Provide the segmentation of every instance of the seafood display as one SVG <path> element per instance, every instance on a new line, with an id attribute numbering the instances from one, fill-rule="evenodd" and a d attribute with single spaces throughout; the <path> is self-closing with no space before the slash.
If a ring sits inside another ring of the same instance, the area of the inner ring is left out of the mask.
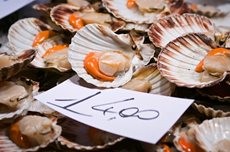
<path id="1" fill-rule="evenodd" d="M 230 27 L 217 25 L 213 20 L 217 18 L 222 19 L 228 16 L 227 12 L 216 6 L 198 4 L 181 0 L 67 0 L 55 1 L 51 0 L 47 3 L 37 3 L 31 7 L 39 14 L 37 18 L 31 15 L 24 17 L 18 17 L 8 25 L 6 33 L 2 37 L 0 29 L 0 103 L 0 151 L 6 152 L 11 151 L 95 151 L 145 151 L 149 152 L 156 151 L 172 152 L 179 151 L 186 152 L 225 151 L 230 149 L 230 102 Z M 193 99 L 193 104 L 158 142 L 152 145 L 103 131 L 81 123 L 65 116 L 33 98 L 34 96 L 48 90 L 73 76 L 76 78 L 76 83 L 85 87 L 100 89 L 108 89 L 119 88 L 159 95 Z"/>

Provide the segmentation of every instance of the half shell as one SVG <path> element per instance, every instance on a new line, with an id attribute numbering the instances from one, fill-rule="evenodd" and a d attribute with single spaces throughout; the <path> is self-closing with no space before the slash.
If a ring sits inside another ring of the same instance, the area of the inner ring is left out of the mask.
<path id="1" fill-rule="evenodd" d="M 114 18 L 109 14 L 103 13 L 98 13 L 93 10 L 94 9 L 82 8 L 66 4 L 62 4 L 58 5 L 51 10 L 50 16 L 53 21 L 64 29 L 66 29 L 72 32 L 75 32 L 79 30 L 75 28 L 70 24 L 69 20 L 70 16 L 74 13 L 78 13 L 79 16 L 83 18 L 83 22 L 85 17 L 87 20 L 86 24 L 95 23 L 105 25 L 109 27 L 114 31 L 116 31 L 125 26 L 125 22 L 118 20 Z"/>
<path id="2" fill-rule="evenodd" d="M 61 136 L 57 138 L 61 145 L 67 146 L 67 147 L 72 149 L 88 151 L 104 149 L 114 145 L 124 140 L 124 137 L 122 137 L 105 132 L 91 127 L 78 122 L 69 118 L 63 118 L 65 119 L 61 119 L 59 124 L 62 126 L 63 130 Z"/>
<path id="3" fill-rule="evenodd" d="M 203 59 L 208 52 L 214 48 L 216 48 L 216 44 L 211 39 L 206 36 L 202 34 L 189 34 L 185 36 L 177 38 L 177 39 L 169 43 L 161 52 L 158 57 L 158 68 L 163 76 L 171 82 L 174 83 L 179 86 L 184 86 L 190 88 L 201 88 L 215 85 L 219 82 L 223 81 L 227 74 L 227 72 L 226 72 L 221 76 L 218 78 L 217 76 L 214 80 L 210 80 L 206 82 L 201 82 L 201 73 L 196 72 L 195 69 L 196 65 Z"/>
<path id="4" fill-rule="evenodd" d="M 29 148 L 22 148 L 17 145 L 9 138 L 8 129 L 9 128 L 0 131 L 0 142 L 1 142 L 0 146 L 0 150 L 1 152 L 18 151 L 36 151 L 41 148 L 47 147 L 47 145 L 53 142 L 57 139 L 58 136 L 60 136 L 62 129 L 60 126 L 56 125 L 56 121 L 54 120 L 52 120 L 52 132 L 53 132 L 50 136 L 50 137 L 47 142 L 41 145 L 35 147 Z M 41 117 L 39 116 L 28 116 L 32 118 L 35 117 Z M 24 117 L 29 117 L 27 116 L 26 116 Z"/>
<path id="5" fill-rule="evenodd" d="M 0 53 L 0 81 L 6 80 L 7 79 L 17 74 L 27 65 L 32 61 L 35 55 L 35 50 L 27 50 L 22 54 L 18 56 L 12 55 L 8 55 L 4 53 Z"/>
<path id="6" fill-rule="evenodd" d="M 214 35 L 214 27 L 210 20 L 206 17 L 194 14 L 185 14 L 181 15 L 176 15 L 168 16 L 159 20 L 158 21 L 158 22 L 152 24 L 149 30 L 148 34 L 150 39 L 155 46 L 160 47 L 164 47 L 170 42 L 181 36 L 183 36 L 190 33 L 203 33 L 207 35 Z"/>
<path id="7" fill-rule="evenodd" d="M 149 93 L 170 96 L 174 90 L 175 89 L 175 85 L 166 80 L 165 78 L 161 76 L 159 71 L 157 68 L 156 64 L 154 64 L 144 67 L 141 68 L 134 72 L 132 79 L 126 84 L 121 88 L 123 88 L 132 90 L 136 90 L 140 91 L 138 86 L 141 85 L 141 82 L 145 83 L 144 82 L 148 83 L 150 86 L 149 90 L 147 90 Z M 146 87 L 144 88 L 148 87 L 145 85 Z M 143 88 L 142 86 L 141 88 Z"/>
<path id="8" fill-rule="evenodd" d="M 121 51 L 125 54 L 133 58 L 134 54 L 134 52 L 132 48 L 133 44 L 133 43 L 129 35 L 123 34 L 118 35 L 116 34 L 108 28 L 104 26 L 96 24 L 88 24 L 76 33 L 74 37 L 73 36 L 72 41 L 69 47 L 69 51 L 68 58 L 73 70 L 77 72 L 77 74 L 87 82 L 99 87 L 118 87 L 124 84 L 130 80 L 132 76 L 133 70 L 132 71 L 133 65 L 135 63 L 132 63 L 128 71 L 118 76 L 117 76 L 115 80 L 111 82 L 101 81 L 92 77 L 90 74 L 88 74 L 84 67 L 84 60 L 87 54 L 91 52 L 96 52 L 117 51 Z"/>
<path id="9" fill-rule="evenodd" d="M 11 26 L 9 30 L 8 37 L 10 46 L 15 50 L 16 54 L 21 54 L 22 51 L 29 49 L 33 49 L 32 45 L 35 38 L 38 33 L 45 30 L 52 30 L 52 28 L 51 27 L 40 20 L 35 18 L 27 18 L 19 20 L 12 25 Z"/>
<path id="10" fill-rule="evenodd" d="M 1 82 L 2 84 L 15 85 L 13 84 L 24 87 L 27 93 L 27 95 L 23 98 L 18 101 L 16 108 L 16 110 L 9 112 L 4 113 L 6 112 L 0 114 L 0 120 L 11 118 L 17 116 L 21 114 L 28 109 L 33 99 L 33 97 L 32 92 L 38 88 L 38 84 L 29 80 L 25 79 L 21 79 L 23 80 L 18 80 L 14 82 L 12 81 L 4 82 L 6 83 Z M 11 92 L 9 91 L 5 91 L 9 93 Z M 16 91 L 20 91 L 18 90 L 13 90 Z M 4 87 L 3 85 L 1 88 Z M 11 93 L 13 93 L 12 91 Z"/>
<path id="11" fill-rule="evenodd" d="M 142 13 L 138 8 L 134 8 L 130 9 L 126 7 L 127 0 L 102 0 L 104 6 L 108 11 L 108 12 L 112 13 L 115 17 L 120 18 L 128 22 L 130 22 L 140 24 L 144 23 L 149 24 L 150 24 L 157 20 L 157 19 L 160 15 L 159 11 L 154 12 L 150 13 Z"/>
<path id="12" fill-rule="evenodd" d="M 230 117 L 226 117 L 222 118 L 215 118 L 210 120 L 206 120 L 201 124 L 197 126 L 194 127 L 195 133 L 195 138 L 200 146 L 207 151 L 211 151 L 215 152 L 220 151 L 226 152 L 229 150 L 230 142 Z"/>

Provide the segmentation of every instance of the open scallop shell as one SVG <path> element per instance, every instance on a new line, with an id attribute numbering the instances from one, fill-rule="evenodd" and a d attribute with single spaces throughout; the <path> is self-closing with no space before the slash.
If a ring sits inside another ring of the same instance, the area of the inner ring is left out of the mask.
<path id="1" fill-rule="evenodd" d="M 35 50 L 28 50 L 26 51 L 22 54 L 18 56 L 13 55 L 1 54 L 2 55 L 7 57 L 10 62 L 10 65 L 2 67 L 0 70 L 0 81 L 2 81 L 7 79 L 17 74 L 27 65 L 32 61 L 35 55 Z"/>
<path id="2" fill-rule="evenodd" d="M 175 85 L 166 80 L 165 78 L 161 76 L 156 64 L 152 64 L 145 67 L 143 67 L 134 72 L 132 79 L 133 80 L 137 79 L 140 80 L 146 80 L 151 86 L 149 93 L 163 95 L 170 96 L 174 90 L 175 89 Z M 131 87 L 133 88 L 130 88 L 131 90 L 135 88 L 135 86 Z"/>
<path id="3" fill-rule="evenodd" d="M 38 149 L 47 147 L 48 145 L 49 144 L 53 142 L 60 136 L 62 129 L 60 126 L 56 125 L 56 121 L 55 120 L 51 120 L 53 121 L 53 132 L 52 136 L 49 140 L 49 142 L 38 146 L 26 149 L 25 148 L 21 148 L 18 146 L 9 138 L 8 129 L 1 130 L 0 133 L 0 151 L 3 152 L 15 151 L 19 152 L 23 151 L 21 152 L 30 151 L 37 151 Z"/>
<path id="4" fill-rule="evenodd" d="M 197 126 L 194 127 L 195 134 L 195 138 L 200 146 L 205 150 L 207 151 L 211 151 L 215 152 L 220 151 L 225 151 L 227 152 L 229 150 L 230 136 L 230 117 L 226 117 L 222 118 L 215 118 L 210 120 L 206 120 L 201 124 Z M 228 143 L 225 148 L 223 145 L 220 144 L 224 144 L 224 142 Z"/>
<path id="5" fill-rule="evenodd" d="M 32 46 L 33 42 L 33 41 L 38 33 L 44 30 L 52 30 L 52 28 L 48 25 L 38 19 L 34 18 L 27 18 L 18 21 L 11 26 L 9 30 L 9 35 L 8 35 L 10 46 L 12 46 L 15 50 L 16 54 L 20 54 L 20 53 L 25 50 L 22 49 L 30 49 L 32 48 L 36 50 L 36 54 L 34 60 L 30 63 L 34 66 L 40 68 L 54 68 L 62 72 L 64 72 L 71 69 L 69 69 L 61 68 L 57 66 L 59 64 L 55 64 L 49 65 L 45 64 L 45 60 L 42 56 L 48 49 L 54 47 L 54 46 L 64 44 L 63 39 L 63 35 L 59 34 L 56 34 L 35 47 Z"/>
<path id="6" fill-rule="evenodd" d="M 174 15 L 165 17 L 161 19 L 157 22 L 152 24 L 149 30 L 148 34 L 150 39 L 155 46 L 160 47 L 164 47 L 170 42 L 181 36 L 183 36 L 190 33 L 203 33 L 207 35 L 214 35 L 214 27 L 210 20 L 206 17 L 194 14 L 184 14 L 182 15 Z"/>
<path id="7" fill-rule="evenodd" d="M 91 127 L 78 122 L 69 118 L 64 118 L 64 120 L 59 120 L 62 122 L 58 123 L 62 126 L 63 130 L 61 136 L 57 138 L 61 145 L 67 146 L 69 148 L 77 150 L 86 151 L 98 150 L 107 148 L 116 144 L 124 140 L 124 137 L 122 137 L 105 132 Z"/>
<path id="8" fill-rule="evenodd" d="M 144 13 L 140 12 L 137 8 L 133 8 L 131 9 L 127 8 L 126 3 L 128 2 L 125 0 L 102 0 L 104 6 L 108 11 L 108 12 L 112 13 L 115 17 L 120 18 L 128 22 L 130 22 L 140 24 L 144 23 L 149 24 L 150 24 L 157 20 L 157 19 L 160 15 L 159 11 L 154 13 Z"/>
<path id="9" fill-rule="evenodd" d="M 98 14 L 92 9 L 84 8 L 82 8 L 66 4 L 61 4 L 59 5 L 58 5 L 51 10 L 50 16 L 53 21 L 58 25 L 62 27 L 64 29 L 66 29 L 72 32 L 75 32 L 79 30 L 75 28 L 69 23 L 69 19 L 70 15 L 76 12 L 79 12 L 79 14 L 87 13 L 95 13 L 94 17 L 95 16 Z M 107 22 L 109 23 L 100 23 L 102 22 L 99 17 L 97 23 L 100 24 L 104 24 L 111 28 L 114 31 L 116 31 L 125 26 L 125 22 L 121 21 L 120 21 L 116 19 L 111 16 L 110 21 Z"/>
<path id="10" fill-rule="evenodd" d="M 13 83 L 23 86 L 23 88 L 24 86 L 27 92 L 28 92 L 28 96 L 20 101 L 19 102 L 18 106 L 17 107 L 16 111 L 11 112 L 7 113 L 1 113 L 0 116 L 0 120 L 11 118 L 17 116 L 21 114 L 28 109 L 33 99 L 33 95 L 32 94 L 33 90 L 36 90 L 38 88 L 38 84 L 34 82 L 30 81 L 32 80 L 23 79 L 22 80 L 18 80 Z"/>
<path id="11" fill-rule="evenodd" d="M 84 67 L 84 66 L 83 62 L 86 56 L 89 52 L 96 52 L 115 51 L 119 50 L 122 51 L 129 56 L 132 57 L 134 56 L 134 52 L 132 48 L 133 43 L 129 35 L 123 34 L 118 35 L 116 34 L 108 28 L 104 26 L 96 24 L 89 24 L 84 27 L 75 34 L 69 47 L 68 58 L 73 70 L 77 72 L 77 74 L 87 82 L 99 87 L 118 87 L 124 84 L 130 80 L 132 76 L 133 70 L 132 71 L 133 65 L 135 63 L 132 63 L 129 70 L 123 74 L 116 77 L 115 81 L 109 82 L 101 81 L 92 77 L 90 74 L 88 74 Z"/>
<path id="12" fill-rule="evenodd" d="M 8 37 L 10 46 L 15 50 L 16 54 L 18 54 L 22 53 L 22 51 L 29 49 L 33 49 L 32 45 L 34 40 L 34 39 L 38 33 L 44 30 L 52 30 L 51 27 L 40 20 L 35 18 L 27 18 L 19 20 L 12 25 L 11 26 L 9 30 Z"/>
<path id="13" fill-rule="evenodd" d="M 182 86 L 190 88 L 200 88 L 212 86 L 224 80 L 224 79 L 228 73 L 226 72 L 220 77 L 206 82 L 202 82 L 200 81 L 201 75 L 203 73 L 197 73 L 195 70 L 196 65 L 203 59 L 208 52 L 214 48 L 216 48 L 216 44 L 213 41 L 203 34 L 189 34 L 185 36 L 177 38 L 177 39 L 169 43 L 161 52 L 158 57 L 158 68 L 163 76 L 171 82 L 174 83 L 179 86 Z"/>

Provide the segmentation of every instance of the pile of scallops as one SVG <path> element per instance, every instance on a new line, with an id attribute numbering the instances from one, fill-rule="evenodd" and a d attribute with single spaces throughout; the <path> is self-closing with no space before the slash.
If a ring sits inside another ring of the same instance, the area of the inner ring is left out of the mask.
<path id="1" fill-rule="evenodd" d="M 180 0 L 68 0 L 61 3 L 36 4 L 32 7 L 42 15 L 41 19 L 33 17 L 19 19 L 9 27 L 6 43 L 0 49 L 0 151 L 6 152 L 13 151 L 36 151 L 41 148 L 52 147 L 63 149 L 86 151 L 99 150 L 114 146 L 118 143 L 123 142 L 125 138 L 77 122 L 53 110 L 36 100 L 34 96 L 49 89 L 74 75 L 78 76 L 79 85 L 84 84 L 88 86 L 103 89 L 119 87 L 125 89 L 160 95 L 194 99 L 194 103 L 189 109 L 156 145 L 147 146 L 142 144 L 144 151 L 155 151 L 172 152 L 176 151 L 189 152 L 205 151 L 220 152 L 227 152 L 230 148 L 230 45 L 230 27 L 223 29 L 212 22 L 212 18 L 223 18 L 229 13 L 212 6 L 189 3 Z M 45 90 L 40 87 L 51 83 L 55 84 Z M 54 76 L 58 76 L 57 81 Z"/>

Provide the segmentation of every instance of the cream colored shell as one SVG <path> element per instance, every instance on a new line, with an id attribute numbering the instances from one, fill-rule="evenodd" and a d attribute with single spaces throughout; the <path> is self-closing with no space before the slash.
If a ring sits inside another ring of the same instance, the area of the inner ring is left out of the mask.
<path id="1" fill-rule="evenodd" d="M 223 81 L 225 77 L 228 73 L 226 71 L 223 75 L 218 78 L 217 76 L 215 80 L 204 82 L 203 83 L 200 79 L 201 77 L 201 73 L 196 72 L 195 69 L 196 65 L 202 60 L 209 51 L 215 48 L 216 48 L 216 46 L 215 42 L 210 39 L 206 36 L 202 34 L 189 34 L 185 36 L 177 38 L 177 39 L 169 43 L 161 52 L 158 57 L 158 68 L 163 76 L 171 82 L 174 83 L 179 86 L 182 86 L 190 88 L 201 88 L 215 85 L 219 82 Z"/>
<path id="2" fill-rule="evenodd" d="M 222 118 L 216 118 L 209 120 L 205 120 L 203 123 L 199 125 L 194 127 L 195 134 L 195 138 L 200 146 L 207 151 L 213 151 L 217 152 L 216 147 L 219 144 L 225 140 L 228 141 L 228 145 L 229 145 L 230 141 L 230 117 L 224 117 Z M 226 145 L 228 147 L 223 147 L 221 146 L 222 151 L 225 150 L 226 150 L 226 152 L 229 150 L 229 146 Z M 219 151 L 221 151 L 220 149 Z"/>
<path id="3" fill-rule="evenodd" d="M 134 55 L 134 50 L 133 52 L 132 47 L 133 43 L 129 35 L 123 34 L 119 34 L 121 35 L 116 34 L 108 28 L 104 26 L 96 24 L 89 24 L 84 27 L 79 31 L 78 31 L 72 39 L 72 41 L 69 47 L 69 51 L 68 58 L 73 70 L 77 72 L 78 76 L 82 78 L 87 82 L 99 87 L 118 87 L 124 84 L 130 80 L 132 76 L 133 70 L 133 65 L 132 63 L 128 71 L 118 76 L 117 76 L 115 80 L 111 82 L 101 81 L 92 77 L 90 74 L 88 74 L 84 67 L 84 63 L 83 63 L 86 56 L 89 52 L 96 52 L 115 51 L 119 50 L 122 51 L 132 59 Z"/>
<path id="4" fill-rule="evenodd" d="M 210 20 L 206 17 L 194 14 L 184 14 L 182 15 L 173 15 L 162 18 L 155 23 L 153 23 L 149 29 L 148 35 L 153 44 L 158 47 L 164 47 L 170 42 L 181 36 L 183 36 L 190 33 L 203 33 L 209 35 L 214 35 L 214 27 Z"/>
<path id="5" fill-rule="evenodd" d="M 150 24 L 157 20 L 157 19 L 160 15 L 160 13 L 159 12 L 153 13 L 144 13 L 140 12 L 137 8 L 133 8 L 131 9 L 127 8 L 126 3 L 128 2 L 125 0 L 102 0 L 104 7 L 111 13 L 115 16 L 115 17 L 120 18 L 128 22 L 130 22 L 140 24 L 144 23 L 149 24 Z"/>

